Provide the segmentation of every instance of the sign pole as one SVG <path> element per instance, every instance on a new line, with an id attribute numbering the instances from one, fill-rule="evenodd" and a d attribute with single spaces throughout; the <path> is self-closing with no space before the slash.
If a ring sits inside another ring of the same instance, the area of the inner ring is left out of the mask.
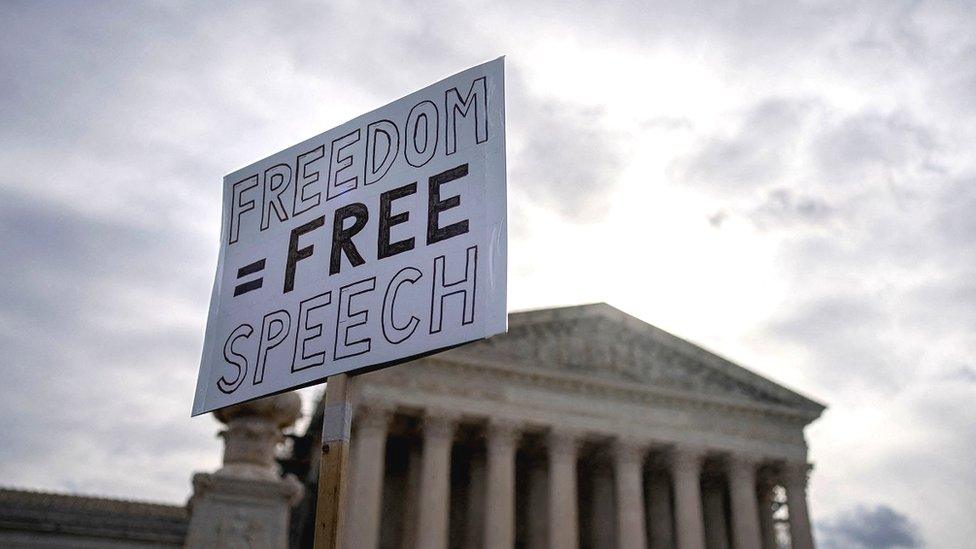
<path id="1" fill-rule="evenodd" d="M 323 417 L 322 443 L 319 469 L 314 542 L 315 549 L 340 549 L 344 535 L 344 519 L 347 481 L 347 466 L 351 428 L 351 407 L 347 398 L 348 375 L 343 373 L 331 376 L 327 379 L 326 400 Z"/>

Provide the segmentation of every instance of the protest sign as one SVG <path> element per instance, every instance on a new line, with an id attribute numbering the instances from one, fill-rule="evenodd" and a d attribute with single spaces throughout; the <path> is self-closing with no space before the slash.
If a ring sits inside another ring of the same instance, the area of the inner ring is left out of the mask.
<path id="1" fill-rule="evenodd" d="M 503 59 L 498 59 L 460 73 L 232 173 L 223 181 L 223 210 L 219 257 L 192 414 L 196 415 L 236 403 L 322 381 L 328 376 L 386 365 L 506 331 L 506 181 Z"/>

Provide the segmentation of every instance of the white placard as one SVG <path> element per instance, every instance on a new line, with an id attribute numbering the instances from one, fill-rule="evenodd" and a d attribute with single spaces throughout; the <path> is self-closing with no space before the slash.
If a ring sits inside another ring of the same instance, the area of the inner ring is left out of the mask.
<path id="1" fill-rule="evenodd" d="M 334 374 L 381 366 L 504 332 L 507 327 L 506 293 L 507 271 L 506 179 L 503 58 L 499 58 L 455 75 L 224 177 L 221 245 L 192 415 L 320 381 Z"/>

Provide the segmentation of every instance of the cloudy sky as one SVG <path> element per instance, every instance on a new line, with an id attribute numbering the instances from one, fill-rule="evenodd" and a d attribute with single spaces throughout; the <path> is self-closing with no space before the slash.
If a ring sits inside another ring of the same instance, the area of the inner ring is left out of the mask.
<path id="1" fill-rule="evenodd" d="M 0 8 L 0 326 L 0 483 L 14 486 L 181 502 L 189 495 L 191 472 L 216 468 L 221 450 L 212 418 L 188 419 L 217 250 L 222 175 L 471 65 L 506 54 L 509 140 L 510 310 L 603 301 L 731 358 L 829 405 L 827 413 L 807 431 L 814 463 L 810 503 L 824 547 L 965 547 L 976 537 L 976 161 L 976 9 L 963 3 L 886 2 L 693 2 L 614 4 L 471 1 L 461 4 L 336 2 L 317 4 L 64 3 L 6 2 Z"/>

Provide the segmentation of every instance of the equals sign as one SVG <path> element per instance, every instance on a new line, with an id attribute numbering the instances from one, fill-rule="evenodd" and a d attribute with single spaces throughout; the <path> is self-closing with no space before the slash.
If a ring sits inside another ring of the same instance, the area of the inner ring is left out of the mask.
<path id="1" fill-rule="evenodd" d="M 237 279 L 262 271 L 265 267 L 265 258 L 242 267 L 237 271 Z M 261 288 L 263 284 L 263 277 L 237 285 L 234 291 L 234 297 Z"/>

